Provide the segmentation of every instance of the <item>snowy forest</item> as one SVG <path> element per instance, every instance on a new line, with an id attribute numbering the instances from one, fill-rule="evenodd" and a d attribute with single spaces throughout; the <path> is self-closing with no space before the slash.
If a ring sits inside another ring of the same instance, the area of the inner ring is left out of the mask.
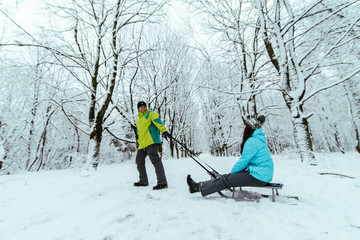
<path id="1" fill-rule="evenodd" d="M 210 153 L 214 156 L 239 156 L 243 122 L 250 117 L 262 115 L 268 117 L 263 127 L 272 154 L 296 153 L 304 164 L 317 164 L 316 153 L 360 152 L 360 0 L 354 0 L 187 0 L 61 0 L 49 1 L 1 0 L 0 5 L 0 111 L 0 175 L 23 171 L 77 168 L 89 168 L 131 160 L 136 152 L 135 138 L 138 101 L 146 101 L 150 109 L 156 111 L 173 137 L 197 153 Z M 180 146 L 171 139 L 162 143 L 162 154 L 175 159 L 186 156 Z"/>

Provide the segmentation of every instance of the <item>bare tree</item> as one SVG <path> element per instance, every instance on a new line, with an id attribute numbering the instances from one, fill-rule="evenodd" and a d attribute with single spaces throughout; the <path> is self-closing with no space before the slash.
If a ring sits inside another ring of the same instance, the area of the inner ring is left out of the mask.
<path id="1" fill-rule="evenodd" d="M 241 87 L 238 83 L 238 75 L 236 74 L 237 70 L 233 70 L 227 63 L 217 61 L 213 59 L 209 59 L 202 65 L 202 70 L 198 77 L 201 79 L 202 86 L 201 97 L 201 104 L 203 111 L 203 117 L 206 123 L 204 128 L 207 133 L 209 140 L 211 153 L 218 156 L 227 156 L 229 153 L 229 148 L 235 145 L 239 140 L 243 122 L 242 116 L 242 112 L 239 113 L 239 104 L 246 101 L 242 100 L 244 99 L 238 100 L 239 92 Z M 244 109 L 241 106 L 240 109 Z"/>
<path id="2" fill-rule="evenodd" d="M 251 2 L 247 1 L 222 1 L 200 0 L 191 2 L 199 12 L 210 16 L 207 20 L 206 26 L 215 33 L 222 33 L 218 40 L 215 37 L 217 52 L 211 56 L 207 56 L 207 58 L 216 56 L 217 60 L 225 63 L 234 68 L 232 71 L 237 70 L 236 77 L 238 81 L 236 83 L 236 90 L 238 90 L 238 94 L 237 98 L 243 119 L 259 114 L 258 113 L 256 97 L 264 90 L 268 80 L 261 75 L 261 71 L 264 67 L 265 60 L 262 47 L 260 43 L 261 37 L 255 10 L 251 6 Z M 218 50 L 222 51 L 219 54 Z"/>
<path id="3" fill-rule="evenodd" d="M 69 32 L 64 32 L 63 37 L 64 45 L 60 54 L 65 60 L 60 60 L 61 63 L 79 83 L 88 89 L 90 102 L 88 116 L 88 121 L 89 131 L 83 130 L 89 134 L 88 160 L 87 166 L 92 165 L 96 170 L 99 160 L 100 148 L 104 129 L 106 129 L 105 122 L 109 117 L 112 112 L 111 104 L 113 100 L 114 90 L 125 75 L 125 70 L 131 62 L 135 61 L 138 56 L 137 50 L 133 43 L 134 38 L 139 38 L 140 36 L 136 26 L 146 22 L 161 9 L 162 5 L 156 2 L 144 0 L 145 1 L 96 1 L 78 0 L 71 3 L 67 6 L 56 6 L 57 15 L 62 15 L 72 26 Z M 63 102 L 58 104 L 62 106 L 63 111 L 66 112 Z M 69 42 L 68 36 L 72 31 L 72 37 Z M 74 123 L 70 117 L 70 121 Z"/>
<path id="4" fill-rule="evenodd" d="M 317 1 L 302 11 L 295 14 L 289 1 L 285 0 L 279 1 L 274 1 L 274 4 L 257 0 L 256 4 L 259 14 L 262 35 L 266 46 L 268 55 L 274 67 L 279 74 L 280 78 L 279 86 L 287 106 L 291 114 L 295 139 L 302 161 L 314 159 L 313 148 L 308 119 L 312 116 L 312 113 L 307 113 L 304 109 L 306 102 L 319 93 L 338 85 L 350 79 L 360 72 L 360 68 L 357 67 L 351 71 L 344 77 L 328 83 L 324 86 L 318 86 L 315 88 L 311 88 L 312 81 L 316 81 L 318 73 L 335 50 L 357 39 L 348 34 L 353 30 L 354 26 L 359 20 L 359 18 L 352 19 L 350 23 L 347 21 L 333 21 L 336 13 L 357 3 L 358 1 L 343 4 L 338 6 L 335 12 L 326 12 L 325 8 L 318 6 L 322 1 Z M 311 44 L 307 43 L 309 39 L 307 35 L 320 28 L 326 29 L 320 37 L 316 39 L 312 39 Z M 316 19 L 316 23 L 311 23 L 301 24 L 309 19 L 308 18 Z M 330 44 L 323 40 L 332 36 L 334 41 Z M 342 33 L 334 35 L 333 32 L 339 28 L 343 29 Z M 319 20 L 313 17 L 319 15 Z M 320 48 L 322 53 L 318 55 Z"/>
<path id="5" fill-rule="evenodd" d="M 195 117 L 190 116 L 194 110 L 193 96 L 196 91 L 194 86 L 195 62 L 191 55 L 189 47 L 181 36 L 176 34 L 165 28 L 165 30 L 159 29 L 152 34 L 148 34 L 145 42 L 152 45 L 153 51 L 149 51 L 140 58 L 140 68 L 139 73 L 134 82 L 134 86 L 133 90 L 137 91 L 138 98 L 147 101 L 151 109 L 156 110 L 160 117 L 164 122 L 167 127 L 169 132 L 177 139 L 189 147 L 192 144 L 190 136 L 195 127 L 192 123 Z M 176 151 L 179 158 L 179 149 L 175 141 L 169 138 L 170 150 L 171 155 L 174 156 Z"/>

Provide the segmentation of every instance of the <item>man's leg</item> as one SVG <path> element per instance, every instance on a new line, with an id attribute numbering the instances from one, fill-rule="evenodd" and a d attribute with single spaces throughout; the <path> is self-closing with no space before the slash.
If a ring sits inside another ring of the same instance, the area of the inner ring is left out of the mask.
<path id="1" fill-rule="evenodd" d="M 206 196 L 213 193 L 234 187 L 249 186 L 262 186 L 268 183 L 264 182 L 263 182 L 253 177 L 246 171 L 242 171 L 236 173 L 230 174 L 226 174 L 221 176 L 217 179 L 214 179 L 200 183 L 200 189 L 202 196 Z"/>
<path id="2" fill-rule="evenodd" d="M 155 168 L 155 170 L 157 177 L 157 184 L 167 184 L 166 175 L 165 177 L 165 172 L 161 159 L 158 154 L 158 144 L 152 144 L 146 148 L 147 153 L 151 161 Z"/>
<path id="3" fill-rule="evenodd" d="M 146 151 L 143 149 L 138 149 L 136 157 L 136 161 L 137 167 L 139 174 L 139 182 L 143 184 L 148 184 L 148 179 L 145 164 L 145 159 L 147 155 Z"/>

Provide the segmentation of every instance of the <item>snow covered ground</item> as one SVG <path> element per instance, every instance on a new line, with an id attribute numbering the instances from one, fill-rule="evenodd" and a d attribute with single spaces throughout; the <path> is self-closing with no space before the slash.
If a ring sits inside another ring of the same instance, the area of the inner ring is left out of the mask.
<path id="1" fill-rule="evenodd" d="M 259 202 L 239 202 L 229 199 L 224 199 L 216 194 L 204 198 L 199 194 L 189 194 L 186 183 L 186 176 L 189 172 L 196 181 L 208 179 L 207 173 L 191 159 L 163 159 L 169 184 L 169 189 L 154 192 L 151 187 L 156 184 L 153 165 L 147 160 L 150 187 L 134 188 L 133 183 L 138 177 L 134 160 L 111 166 L 100 166 L 97 172 L 85 178 L 78 170 L 48 171 L 0 176 L 0 240 L 102 240 L 139 239 L 143 240 L 182 239 L 222 239 L 226 240 L 237 239 L 264 239 L 311 240 L 332 239 L 355 240 L 360 239 L 360 182 L 359 178 L 360 162 L 360 154 L 321 154 L 318 166 L 309 166 L 300 163 L 298 157 L 284 156 L 274 156 L 275 168 L 274 182 L 281 182 L 285 185 L 275 203 L 265 197 Z M 219 158 L 201 154 L 200 158 L 222 173 L 229 172 L 237 157 Z M 269 194 L 272 190 L 248 188 L 250 190 Z M 297 195 L 300 201 L 283 197 L 285 195 Z M 322 175 L 318 173 L 335 173 L 350 176 L 346 177 L 335 175 Z"/>

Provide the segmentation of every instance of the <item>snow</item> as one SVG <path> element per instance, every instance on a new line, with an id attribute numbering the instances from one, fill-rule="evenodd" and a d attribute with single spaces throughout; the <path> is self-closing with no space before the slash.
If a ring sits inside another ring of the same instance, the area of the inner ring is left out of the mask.
<path id="1" fill-rule="evenodd" d="M 359 154 L 325 154 L 318 156 L 319 162 L 318 166 L 311 166 L 301 163 L 297 156 L 273 156 L 275 167 L 274 182 L 284 183 L 284 188 L 280 190 L 275 203 L 265 197 L 258 202 L 241 202 L 222 198 L 216 193 L 205 198 L 198 194 L 189 194 L 186 183 L 186 176 L 190 173 L 195 181 L 208 179 L 207 173 L 191 159 L 163 159 L 170 188 L 153 192 L 152 187 L 156 182 L 153 165 L 147 160 L 150 187 L 133 187 L 133 182 L 137 181 L 137 170 L 133 160 L 110 166 L 99 166 L 97 171 L 85 177 L 76 169 L 57 171 L 28 172 L 0 176 L 0 240 L 77 240 L 156 239 L 244 239 L 248 240 L 257 239 L 302 239 L 326 240 L 333 239 L 359 240 L 360 232 L 360 182 L 358 176 L 360 167 Z M 200 158 L 219 171 L 224 173 L 229 172 L 237 157 L 216 157 L 201 154 Z M 246 188 L 250 190 L 269 194 L 272 190 L 264 189 Z M 335 173 L 350 176 L 344 177 L 337 175 L 322 175 L 318 173 Z M 290 199 L 283 196 L 298 196 L 300 200 Z"/>

